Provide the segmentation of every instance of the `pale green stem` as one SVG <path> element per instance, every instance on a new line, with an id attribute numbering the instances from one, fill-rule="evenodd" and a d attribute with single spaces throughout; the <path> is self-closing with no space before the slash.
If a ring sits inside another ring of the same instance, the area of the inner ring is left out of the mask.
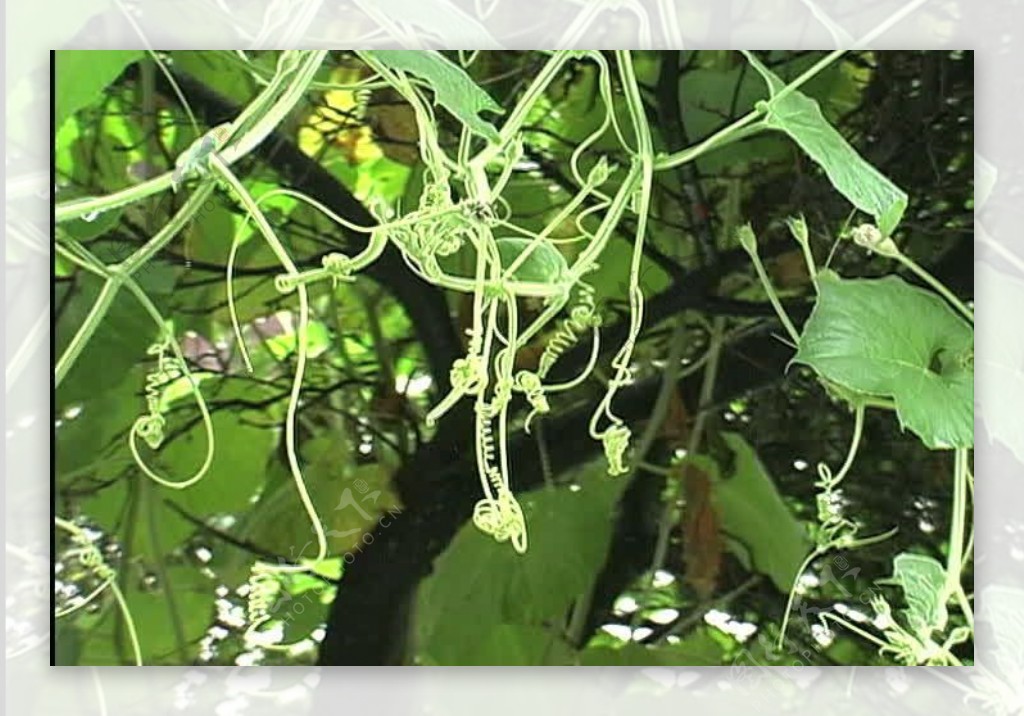
<path id="1" fill-rule="evenodd" d="M 234 133 L 262 107 L 275 100 L 274 104 L 261 119 L 252 124 L 251 128 L 233 145 L 220 152 L 221 159 L 229 165 L 246 155 L 264 139 L 292 108 L 307 88 L 327 51 L 316 51 L 308 54 L 304 62 L 292 69 L 298 75 L 281 97 L 275 97 L 292 71 L 279 71 L 274 80 L 236 119 L 232 126 Z M 103 196 L 62 202 L 55 207 L 54 215 L 57 224 L 86 215 L 106 211 L 135 202 L 172 187 L 173 170 L 140 184 Z"/>
<path id="2" fill-rule="evenodd" d="M 764 288 L 768 298 L 779 319 L 793 343 L 798 345 L 800 336 L 792 321 L 785 311 L 761 260 L 755 244 L 751 246 L 743 245 L 751 259 L 758 277 Z"/>
<path id="3" fill-rule="evenodd" d="M 178 232 L 194 216 L 213 189 L 213 182 L 208 181 L 203 183 L 182 207 L 153 238 L 118 266 L 108 267 L 97 261 L 97 267 L 106 274 L 106 281 L 90 311 L 59 359 L 55 369 L 55 387 L 60 385 L 103 320 L 122 285 L 131 280 L 131 275 L 175 237 Z"/>
<path id="4" fill-rule="evenodd" d="M 973 611 L 962 589 L 962 573 L 964 562 L 965 535 L 967 512 L 967 449 L 962 448 L 955 451 L 954 489 L 950 536 L 949 541 L 944 602 L 952 596 L 956 597 L 973 631 Z"/>
<path id="5" fill-rule="evenodd" d="M 942 296 L 973 325 L 974 321 L 974 313 L 940 281 L 933 276 L 926 270 L 910 258 L 902 253 L 898 253 L 895 257 L 897 261 L 925 282 Z"/>

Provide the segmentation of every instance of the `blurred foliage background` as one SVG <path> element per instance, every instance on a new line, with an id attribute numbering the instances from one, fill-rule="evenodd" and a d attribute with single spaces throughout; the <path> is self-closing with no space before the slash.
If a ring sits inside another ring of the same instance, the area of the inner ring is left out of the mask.
<path id="1" fill-rule="evenodd" d="M 851 218 L 850 207 L 785 135 L 765 132 L 657 177 L 642 286 L 649 302 L 632 385 L 616 401 L 636 431 L 645 427 L 676 329 L 684 332 L 681 371 L 704 354 L 710 322 L 720 319 L 728 337 L 706 415 L 704 452 L 730 468 L 721 477 L 670 468 L 699 410 L 700 371 L 681 377 L 654 445 L 628 479 L 611 480 L 585 422 L 604 389 L 598 377 L 559 397 L 531 435 L 513 424 L 513 481 L 526 510 L 532 545 L 524 557 L 476 532 L 468 522 L 476 496 L 469 411 L 457 411 L 430 430 L 422 418 L 447 387 L 448 366 L 462 351 L 470 306 L 418 280 L 390 250 L 358 281 L 311 288 L 310 358 L 300 411 L 300 453 L 308 486 L 329 532 L 332 567 L 283 583 L 275 614 L 287 652 L 247 649 L 242 639 L 248 573 L 253 561 L 310 557 L 313 536 L 287 473 L 281 427 L 296 354 L 294 298 L 275 291 L 276 259 L 253 228 L 243 236 L 235 270 L 236 305 L 256 372 L 244 371 L 226 309 L 225 270 L 232 236 L 244 218 L 233 201 L 217 191 L 184 233 L 135 277 L 172 323 L 210 407 L 218 441 L 211 473 L 192 489 L 170 492 L 144 479 L 132 460 L 125 436 L 144 405 L 155 325 L 124 295 L 55 394 L 55 512 L 88 528 L 100 541 L 135 617 L 146 664 L 887 664 L 857 636 L 824 633 L 814 616 L 824 608 L 867 620 L 866 600 L 899 551 L 944 555 L 953 455 L 927 451 L 887 414 L 869 414 L 857 462 L 841 493 L 841 509 L 869 534 L 899 528 L 888 542 L 820 559 L 801 583 L 785 650 L 772 651 L 793 574 L 809 547 L 805 527 L 815 520 L 814 466 L 844 457 L 853 420 L 791 358 L 773 312 L 730 228 L 747 220 L 759 231 L 773 280 L 795 318 L 806 319 L 814 296 L 798 247 L 785 235 L 784 217 L 805 214 L 815 254 L 847 276 L 876 276 L 893 270 L 886 260 L 834 239 Z M 802 88 L 859 151 L 912 197 L 896 243 L 963 297 L 972 296 L 973 62 L 971 52 L 851 52 Z M 401 212 L 415 206 L 423 180 L 413 111 L 392 91 L 354 92 L 322 85 L 236 171 L 253 196 L 277 186 L 295 188 L 357 223 L 372 224 L 371 206 Z M 55 59 L 55 200 L 113 192 L 161 173 L 196 139 L 183 105 L 151 58 L 139 52 L 58 52 Z M 678 150 L 712 134 L 764 97 L 764 84 L 737 52 L 636 52 L 638 73 L 659 149 Z M 526 129 L 526 152 L 504 197 L 517 223 L 539 231 L 576 191 L 567 159 L 601 119 L 595 67 L 576 61 L 537 107 Z M 204 130 L 231 119 L 260 90 L 256 70 L 273 73 L 277 52 L 250 53 L 176 51 L 160 53 Z M 165 223 L 188 194 L 165 192 L 133 205 L 59 226 L 109 264 L 125 258 Z M 124 622 L 107 598 L 57 622 L 55 660 L 63 664 L 117 664 L 130 660 Z M 366 236 L 347 231 L 295 201 L 278 201 L 269 217 L 300 267 L 317 267 L 325 253 L 362 246 Z M 185 386 L 171 382 L 159 390 L 168 417 L 167 444 L 148 458 L 171 476 L 191 474 L 205 454 L 204 430 Z M 510 107 L 546 59 L 541 52 L 479 52 L 467 71 L 500 105 Z M 55 356 L 60 354 L 96 299 L 100 281 L 57 258 L 53 265 Z M 593 282 L 611 336 L 625 334 L 629 242 L 613 239 Z M 95 577 L 65 554 L 70 545 L 57 534 L 54 600 L 65 607 L 95 586 Z M 353 83 L 369 74 L 353 55 L 334 51 L 318 77 L 320 83 Z M 795 77 L 821 56 L 813 52 L 764 52 L 758 56 L 784 79 Z M 569 375 L 586 360 L 590 347 L 579 346 L 558 369 Z M 543 336 L 518 358 L 527 367 L 543 349 Z M 446 116 L 440 115 L 442 139 L 457 142 Z"/>

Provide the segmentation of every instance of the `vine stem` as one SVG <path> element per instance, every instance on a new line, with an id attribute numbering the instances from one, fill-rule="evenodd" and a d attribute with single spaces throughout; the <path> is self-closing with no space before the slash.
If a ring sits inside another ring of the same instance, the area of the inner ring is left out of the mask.
<path id="1" fill-rule="evenodd" d="M 309 311 L 308 293 L 304 284 L 298 283 L 297 288 L 299 303 L 299 316 L 296 334 L 296 366 L 288 404 L 285 425 L 285 441 L 289 467 L 300 499 L 317 538 L 318 552 L 314 562 L 322 561 L 326 556 L 328 550 L 326 533 L 306 487 L 296 451 L 296 440 L 297 414 L 307 358 Z M 210 158 L 210 166 L 226 183 L 249 214 L 281 263 L 292 277 L 298 275 L 299 271 L 255 200 L 230 169 L 215 153 Z M 301 565 L 290 567 L 278 567 L 279 571 L 308 571 L 309 567 Z"/>
<path id="2" fill-rule="evenodd" d="M 237 161 L 254 149 L 276 127 L 305 91 L 326 55 L 326 51 L 310 51 L 297 61 L 292 58 L 300 55 L 283 55 L 274 79 L 253 102 L 242 111 L 232 124 L 232 133 L 238 133 L 246 124 L 250 125 L 234 144 L 221 152 L 222 159 L 229 165 Z M 94 213 L 106 211 L 139 201 L 173 186 L 174 171 L 170 171 L 140 184 L 100 197 L 67 201 L 56 205 L 54 212 L 54 218 L 57 224 Z M 269 104 L 266 113 L 253 122 L 253 116 Z M 293 73 L 296 78 L 289 82 Z"/>
<path id="3" fill-rule="evenodd" d="M 572 53 L 565 50 L 557 50 L 549 59 L 530 85 L 499 132 L 497 140 L 486 147 L 470 161 L 470 169 L 476 169 L 476 173 L 482 173 L 487 164 L 500 155 L 516 135 L 528 117 L 529 113 L 568 60 Z"/>
<path id="4" fill-rule="evenodd" d="M 234 145 L 215 157 L 227 165 L 255 148 L 297 103 L 326 55 L 326 50 L 307 53 L 303 61 L 299 55 L 283 55 L 274 81 L 249 105 L 241 112 L 232 125 L 233 133 L 250 124 Z M 150 241 L 117 266 L 107 268 L 107 281 L 87 317 L 58 361 L 55 370 L 55 387 L 59 386 L 106 315 L 121 286 L 143 265 L 172 240 L 202 206 L 214 188 L 213 182 L 202 183 L 180 210 Z M 96 211 L 101 211 L 139 200 L 171 185 L 172 172 L 140 185 L 105 197 L 57 205 L 54 216 L 58 223 Z M 253 117 L 268 105 L 265 113 L 254 121 Z M 295 71 L 294 80 L 289 76 Z"/>
<path id="5" fill-rule="evenodd" d="M 136 666 L 142 666 L 141 648 L 135 624 L 123 593 L 118 584 L 116 579 L 111 578 L 107 583 L 119 607 L 127 627 L 133 651 L 133 655 Z M 81 550 L 89 550 L 96 554 L 101 564 L 104 564 L 96 546 L 84 531 L 77 525 L 56 515 L 53 522 L 57 527 L 69 533 Z M 95 593 L 88 598 L 93 597 Z"/>
<path id="6" fill-rule="evenodd" d="M 956 598 L 973 632 L 973 611 L 962 588 L 962 572 L 965 558 L 964 547 L 967 506 L 967 468 L 968 452 L 966 448 L 959 448 L 955 452 L 954 489 L 950 537 L 948 550 L 945 592 L 946 590 L 946 602 L 951 595 Z"/>
<path id="7" fill-rule="evenodd" d="M 702 381 L 697 412 L 687 445 L 687 456 L 695 453 L 699 446 L 707 419 L 707 408 L 711 403 L 719 366 L 723 341 L 724 318 L 719 316 L 712 320 L 706 364 Z M 652 574 L 662 568 L 666 559 L 675 509 L 674 505 L 670 503 L 665 505 L 660 524 L 658 537 L 650 569 Z"/>
<path id="8" fill-rule="evenodd" d="M 105 283 L 87 316 L 60 357 L 55 368 L 55 387 L 59 386 L 105 317 L 121 287 L 130 281 L 133 274 L 147 261 L 173 239 L 202 206 L 213 190 L 214 184 L 208 181 L 200 185 L 185 204 L 151 240 L 120 264 L 108 267 L 97 261 L 96 266 L 106 278 Z"/>
<path id="9" fill-rule="evenodd" d="M 844 462 L 839 471 L 834 477 L 827 474 L 827 466 L 823 463 L 819 463 L 819 474 L 822 482 L 828 485 L 827 489 L 832 489 L 843 480 L 854 462 L 861 440 L 865 416 L 865 406 L 861 404 L 855 408 L 855 423 L 850 445 Z M 783 647 L 794 600 L 800 578 L 814 560 L 826 553 L 836 545 L 831 543 L 816 546 L 814 550 L 806 557 L 794 575 L 792 584 L 788 597 L 777 645 L 779 649 Z M 853 547 L 852 543 L 846 546 Z"/>
<path id="10" fill-rule="evenodd" d="M 783 307 L 758 253 L 756 238 L 749 224 L 741 227 L 738 231 L 739 241 L 741 245 L 749 255 L 753 264 L 759 280 L 762 285 L 773 308 L 794 345 L 799 344 L 800 335 L 795 326 Z"/>
<path id="11" fill-rule="evenodd" d="M 690 148 L 659 157 L 655 163 L 655 170 L 660 171 L 674 168 L 694 159 L 702 153 L 731 139 L 734 140 L 746 136 L 745 129 L 762 116 L 762 110 L 755 109 L 735 122 Z M 845 47 L 831 51 L 773 96 L 772 100 L 776 101 L 795 91 L 848 51 Z M 853 44 L 857 47 L 862 47 L 867 45 L 926 2 L 928 0 L 912 0 Z"/>
<path id="12" fill-rule="evenodd" d="M 912 259 L 900 252 L 895 257 L 899 263 L 908 269 L 941 295 L 972 325 L 974 324 L 974 312 L 969 308 L 939 280 Z"/>

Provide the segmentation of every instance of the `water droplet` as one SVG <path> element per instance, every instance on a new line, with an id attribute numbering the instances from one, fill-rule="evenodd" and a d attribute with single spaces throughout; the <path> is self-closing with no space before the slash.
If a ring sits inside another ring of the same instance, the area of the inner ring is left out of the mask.
<path id="1" fill-rule="evenodd" d="M 95 220 L 100 216 L 100 212 L 96 211 L 91 211 L 84 214 L 80 217 L 83 221 L 87 222 L 91 222 Z"/>

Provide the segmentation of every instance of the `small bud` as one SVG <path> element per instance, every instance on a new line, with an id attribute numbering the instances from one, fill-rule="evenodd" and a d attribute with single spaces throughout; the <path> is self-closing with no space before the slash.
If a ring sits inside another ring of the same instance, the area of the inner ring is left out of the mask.
<path id="1" fill-rule="evenodd" d="M 613 171 L 615 167 L 609 163 L 606 157 L 602 156 L 591 170 L 588 176 L 587 183 L 591 186 L 596 187 L 606 182 Z"/>
<path id="2" fill-rule="evenodd" d="M 883 236 L 879 229 L 873 225 L 869 224 L 862 224 L 851 230 L 851 237 L 855 243 L 883 256 L 894 257 L 901 255 L 899 249 L 890 237 Z"/>
<path id="3" fill-rule="evenodd" d="M 737 230 L 737 238 L 740 244 L 748 254 L 754 255 L 757 254 L 757 239 L 749 223 L 741 226 Z"/>
<path id="4" fill-rule="evenodd" d="M 805 218 L 801 215 L 797 217 L 787 217 L 786 222 L 787 226 L 796 241 L 802 245 L 808 243 L 809 237 Z"/>

